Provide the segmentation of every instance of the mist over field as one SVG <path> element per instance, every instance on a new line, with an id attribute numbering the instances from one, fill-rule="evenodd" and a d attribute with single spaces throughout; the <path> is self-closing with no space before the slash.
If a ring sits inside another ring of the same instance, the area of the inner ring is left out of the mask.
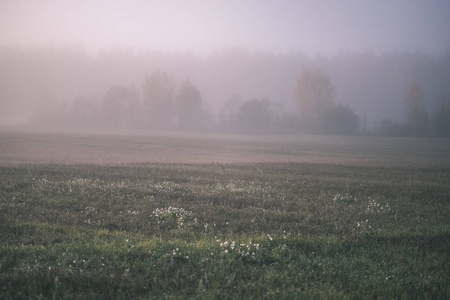
<path id="1" fill-rule="evenodd" d="M 450 43 L 447 32 L 450 25 L 445 13 L 450 7 L 447 1 L 380 1 L 365 4 L 355 1 L 216 1 L 212 3 L 200 1 L 82 1 L 76 4 L 66 1 L 3 1 L 0 5 L 0 126 L 26 126 L 49 129 L 153 131 L 158 130 L 253 134 L 284 134 L 301 133 L 350 135 L 359 134 L 449 136 L 450 81 Z"/>
<path id="2" fill-rule="evenodd" d="M 0 0 L 0 299 L 450 299 L 450 34 L 450 0 Z"/>

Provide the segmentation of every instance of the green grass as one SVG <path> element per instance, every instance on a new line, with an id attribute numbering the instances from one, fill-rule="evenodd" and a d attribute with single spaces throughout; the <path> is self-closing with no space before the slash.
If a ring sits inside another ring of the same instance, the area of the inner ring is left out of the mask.
<path id="1" fill-rule="evenodd" d="M 281 139 L 267 138 L 157 137 L 146 136 L 34 135 L 2 133 L 9 140 L 1 142 L 0 196 L 0 299 L 68 298 L 73 299 L 131 298 L 160 299 L 233 299 L 363 298 L 450 299 L 450 183 L 449 142 L 445 140 L 395 139 L 340 138 Z M 40 161 L 40 154 L 31 155 L 26 146 L 37 143 L 49 145 L 80 145 L 69 155 L 77 155 L 72 161 L 62 162 L 63 152 Z M 94 147 L 110 160 L 86 164 L 80 163 Z M 184 153 L 180 158 L 171 157 L 164 163 L 156 163 L 145 155 L 161 157 L 166 151 Z M 137 154 L 138 162 L 122 161 L 127 154 Z M 224 151 L 228 155 L 225 162 L 219 159 Z M 258 158 L 245 163 L 248 157 Z"/>

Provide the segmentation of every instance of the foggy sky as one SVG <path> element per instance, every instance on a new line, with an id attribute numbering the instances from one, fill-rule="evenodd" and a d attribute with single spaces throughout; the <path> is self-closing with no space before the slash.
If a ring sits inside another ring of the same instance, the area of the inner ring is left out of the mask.
<path id="1" fill-rule="evenodd" d="M 373 51 L 377 52 L 416 51 L 439 55 L 450 49 L 450 0 L 378 0 L 374 1 L 340 0 L 213 0 L 130 0 L 126 1 L 108 0 L 1 0 L 0 5 L 0 46 L 49 46 L 79 45 L 92 52 L 117 48 L 140 50 L 149 49 L 167 51 L 191 51 L 205 55 L 212 51 L 236 47 L 267 52 L 284 53 L 301 51 L 309 55 L 321 54 L 332 55 L 342 51 Z"/>

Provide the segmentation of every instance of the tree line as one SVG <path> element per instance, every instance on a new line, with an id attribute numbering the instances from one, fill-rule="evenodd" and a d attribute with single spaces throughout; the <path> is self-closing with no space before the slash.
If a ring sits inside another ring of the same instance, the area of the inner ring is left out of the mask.
<path id="1" fill-rule="evenodd" d="M 48 94 L 41 96 L 50 98 L 40 100 L 43 102 L 51 102 L 53 105 L 45 105 L 30 119 L 30 123 L 37 126 L 82 129 L 140 129 L 163 130 L 206 130 L 207 113 L 201 107 L 203 100 L 199 90 L 187 79 L 181 86 L 177 87 L 172 77 L 166 72 L 157 71 L 145 77 L 140 89 L 133 86 L 129 87 L 118 85 L 111 86 L 99 100 L 82 97 L 76 98 L 70 105 L 53 101 L 52 96 Z"/>
<path id="2" fill-rule="evenodd" d="M 380 123 L 378 129 L 378 133 L 382 135 L 395 136 L 429 136 L 450 137 L 450 94 L 442 94 L 438 102 L 439 108 L 430 116 L 424 102 L 424 95 L 420 84 L 414 81 L 407 88 L 403 100 L 405 107 L 405 122 L 399 122 L 388 119 L 383 119 Z"/>
<path id="3" fill-rule="evenodd" d="M 300 53 L 278 55 L 234 49 L 219 51 L 205 57 L 198 57 L 189 53 L 167 53 L 152 51 L 139 53 L 117 50 L 90 55 L 81 49 L 70 47 L 64 49 L 46 48 L 0 48 L 0 125 L 17 116 L 35 126 L 82 128 L 122 128 L 152 130 L 187 130 L 253 134 L 278 133 L 415 135 L 449 136 L 448 79 L 450 75 L 450 51 L 439 57 L 418 53 L 344 53 L 329 57 L 308 57 Z"/>
<path id="4" fill-rule="evenodd" d="M 294 98 L 296 110 L 290 113 L 280 110 L 279 104 L 267 98 L 253 99 L 243 101 L 235 94 L 222 107 L 217 118 L 213 118 L 203 106 L 204 102 L 201 92 L 187 78 L 178 88 L 172 76 L 166 72 L 157 71 L 145 77 L 140 88 L 116 85 L 109 88 L 99 101 L 82 97 L 75 99 L 70 107 L 66 103 L 49 105 L 45 105 L 29 119 L 32 126 L 84 129 L 130 129 L 153 130 L 205 131 L 240 134 L 270 134 L 295 133 L 338 135 L 375 134 L 398 136 L 450 136 L 450 97 L 441 97 L 441 108 L 431 118 L 423 102 L 423 93 L 418 82 L 411 83 L 406 90 L 403 101 L 405 108 L 406 122 L 400 123 L 384 118 L 375 132 L 364 131 L 361 127 L 361 119 L 350 106 L 336 103 L 335 99 L 336 91 L 328 75 L 320 69 L 306 69 L 301 72 L 294 88 Z M 41 103 L 53 102 L 51 94 L 42 94 Z"/>
<path id="5" fill-rule="evenodd" d="M 53 103 L 45 105 L 33 115 L 29 121 L 34 126 L 57 128 L 90 129 L 130 129 L 153 130 L 205 131 L 240 134 L 270 134 L 293 133 L 334 134 L 357 134 L 359 127 L 359 118 L 350 107 L 334 103 L 334 89 L 328 76 L 320 70 L 304 70 L 298 80 L 295 92 L 297 111 L 290 113 L 280 110 L 279 104 L 266 98 L 241 101 L 237 95 L 228 100 L 220 111 L 218 118 L 213 118 L 203 107 L 204 102 L 201 92 L 187 79 L 178 87 L 172 76 L 165 71 L 157 71 L 145 77 L 140 88 L 116 85 L 109 88 L 99 101 L 83 97 L 76 98 L 71 105 L 64 103 L 57 104 L 50 93 L 41 93 L 40 103 Z"/>

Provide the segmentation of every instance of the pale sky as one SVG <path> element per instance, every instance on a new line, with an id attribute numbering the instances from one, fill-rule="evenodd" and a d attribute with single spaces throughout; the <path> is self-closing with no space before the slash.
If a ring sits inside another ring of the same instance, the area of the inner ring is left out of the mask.
<path id="1" fill-rule="evenodd" d="M 318 54 L 331 55 L 340 52 L 372 51 L 376 52 L 417 51 L 439 55 L 450 49 L 450 0 L 255 0 L 61 0 L 0 0 L 0 45 L 40 46 L 47 45 L 59 47 L 68 44 L 80 45 L 93 52 L 115 48 L 124 48 L 137 50 L 190 51 L 207 54 L 212 51 L 238 47 L 252 51 L 257 50 L 266 52 L 285 53 L 301 51 L 310 55 Z"/>

